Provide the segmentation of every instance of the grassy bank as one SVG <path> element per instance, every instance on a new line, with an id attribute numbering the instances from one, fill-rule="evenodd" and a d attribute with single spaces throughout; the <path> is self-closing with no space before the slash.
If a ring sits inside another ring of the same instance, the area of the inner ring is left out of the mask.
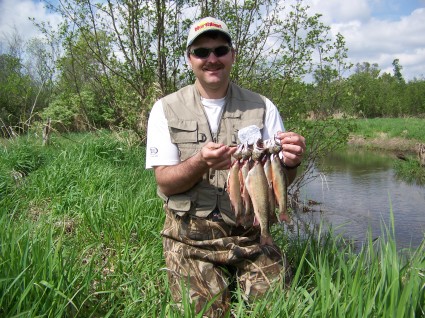
<path id="1" fill-rule="evenodd" d="M 354 129 L 350 135 L 349 145 L 359 147 L 365 147 L 369 149 L 388 151 L 394 153 L 394 166 L 397 176 L 408 182 L 421 184 L 425 184 L 425 169 L 419 165 L 417 157 L 417 151 L 418 143 L 425 143 L 425 135 L 424 131 L 425 123 L 425 119 L 417 118 L 376 118 L 374 119 L 364 119 L 350 120 Z M 401 157 L 403 160 L 396 159 Z"/>
<path id="2" fill-rule="evenodd" d="M 6 317 L 182 317 L 171 304 L 162 255 L 160 232 L 164 219 L 160 200 L 156 197 L 153 173 L 144 169 L 144 150 L 133 135 L 124 132 L 117 134 L 104 133 L 85 135 L 71 135 L 64 138 L 54 136 L 50 147 L 41 147 L 41 141 L 27 137 L 0 143 L 0 296 L 0 317 Z M 283 290 L 277 286 L 263 299 L 251 305 L 245 305 L 239 292 L 235 292 L 235 301 L 232 309 L 235 317 L 415 317 L 424 316 L 425 254 L 423 245 L 412 251 L 399 252 L 391 236 L 391 229 L 383 231 L 383 237 L 377 241 L 367 240 L 362 250 L 356 252 L 340 238 L 319 231 L 311 234 L 285 233 L 276 227 L 274 236 L 285 251 L 294 269 L 295 278 L 289 290 Z M 194 316 L 187 305 L 186 317 Z"/>
<path id="3" fill-rule="evenodd" d="M 416 143 L 425 143 L 425 136 L 424 131 L 425 123 L 425 119 L 415 118 L 375 118 L 373 119 L 363 119 L 349 120 L 354 124 L 350 142 L 354 144 L 368 147 L 393 151 L 401 151 L 414 152 Z"/>

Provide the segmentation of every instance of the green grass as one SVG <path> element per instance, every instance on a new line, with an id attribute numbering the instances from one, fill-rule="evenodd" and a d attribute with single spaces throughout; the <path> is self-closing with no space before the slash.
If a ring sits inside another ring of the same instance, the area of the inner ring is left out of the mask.
<path id="1" fill-rule="evenodd" d="M 380 134 L 384 133 L 390 138 L 398 137 L 425 143 L 425 136 L 424 131 L 425 123 L 425 119 L 417 118 L 375 118 L 371 119 L 361 119 L 351 120 L 355 125 L 355 130 L 351 133 L 363 136 L 367 138 L 372 138 L 379 137 Z"/>
<path id="2" fill-rule="evenodd" d="M 145 151 L 134 136 L 127 132 L 70 135 L 65 138 L 54 136 L 50 147 L 41 147 L 41 140 L 25 137 L 0 143 L 0 317 L 182 317 L 171 302 L 164 267 L 160 232 L 164 219 L 161 202 L 157 197 L 153 173 L 144 169 Z M 399 252 L 391 235 L 392 229 L 383 229 L 383 236 L 375 243 L 369 238 L 361 250 L 356 250 L 342 238 L 320 230 L 313 233 L 285 233 L 277 227 L 273 234 L 286 253 L 294 269 L 295 279 L 288 291 L 276 285 L 264 299 L 246 305 L 236 290 L 232 310 L 235 317 L 424 317 L 425 261 L 424 245 L 410 251 Z M 184 317 L 195 317 L 192 308 L 186 301 Z"/>

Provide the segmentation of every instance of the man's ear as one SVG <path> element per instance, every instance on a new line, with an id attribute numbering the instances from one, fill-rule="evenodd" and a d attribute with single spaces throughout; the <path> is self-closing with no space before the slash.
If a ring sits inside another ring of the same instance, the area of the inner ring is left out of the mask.
<path id="1" fill-rule="evenodd" d="M 190 54 L 186 54 L 185 56 L 186 56 L 187 65 L 189 66 L 189 69 L 192 69 L 192 65 L 191 61 Z"/>

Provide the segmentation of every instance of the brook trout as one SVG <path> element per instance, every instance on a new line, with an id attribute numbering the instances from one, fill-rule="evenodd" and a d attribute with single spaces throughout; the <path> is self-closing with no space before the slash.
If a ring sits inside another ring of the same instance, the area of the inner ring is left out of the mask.
<path id="1" fill-rule="evenodd" d="M 240 225 L 244 214 L 244 207 L 241 192 L 240 169 L 240 160 L 242 157 L 240 146 L 234 155 L 235 160 L 233 162 L 231 166 L 228 174 L 226 191 L 228 192 L 232 210 L 234 212 L 237 225 Z"/>
<path id="2" fill-rule="evenodd" d="M 239 176 L 240 164 L 238 160 L 235 160 L 232 164 L 228 174 L 227 185 L 226 189 L 229 195 L 232 211 L 234 212 L 237 225 L 240 225 L 241 219 L 242 214 L 243 216 L 243 203 L 241 195 Z"/>
<path id="3" fill-rule="evenodd" d="M 263 166 L 267 181 L 268 185 L 268 192 L 270 208 L 270 222 L 273 223 L 277 222 L 277 219 L 275 211 L 276 207 L 276 200 L 274 195 L 272 179 L 272 170 L 270 156 L 271 155 L 267 154 L 264 159 Z"/>
<path id="4" fill-rule="evenodd" d="M 279 158 L 277 154 L 273 154 L 271 159 L 272 173 L 272 179 L 274 195 L 276 199 L 278 205 L 279 215 L 279 220 L 286 223 L 290 224 L 293 222 L 287 212 L 287 186 L 288 184 L 287 177 L 284 171 L 281 163 Z"/>
<path id="5" fill-rule="evenodd" d="M 246 184 L 245 180 L 246 180 L 249 171 L 251 167 L 251 159 L 250 161 L 252 151 L 246 142 L 243 146 L 242 152 L 241 165 L 239 175 L 241 193 L 244 209 L 244 214 L 241 221 L 241 225 L 246 228 L 252 226 L 254 219 L 254 215 L 253 208 L 250 196 L 245 184 Z"/>
<path id="6" fill-rule="evenodd" d="M 260 244 L 265 245 L 273 245 L 273 240 L 269 231 L 269 215 L 270 207 L 269 200 L 268 185 L 262 162 L 261 163 L 263 149 L 259 143 L 257 142 L 254 146 L 252 157 L 255 162 L 253 166 L 248 173 L 245 184 L 248 190 L 253 206 L 255 216 L 260 226 L 261 235 L 260 238 Z"/>

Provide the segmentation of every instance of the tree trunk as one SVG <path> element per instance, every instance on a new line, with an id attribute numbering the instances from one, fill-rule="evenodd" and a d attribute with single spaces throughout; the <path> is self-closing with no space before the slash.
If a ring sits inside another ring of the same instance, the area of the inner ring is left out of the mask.
<path id="1" fill-rule="evenodd" d="M 42 133 L 43 141 L 43 146 L 45 146 L 49 144 L 49 141 L 51 129 L 51 120 L 52 119 L 48 118 L 47 123 L 44 125 L 43 130 L 43 135 Z"/>

